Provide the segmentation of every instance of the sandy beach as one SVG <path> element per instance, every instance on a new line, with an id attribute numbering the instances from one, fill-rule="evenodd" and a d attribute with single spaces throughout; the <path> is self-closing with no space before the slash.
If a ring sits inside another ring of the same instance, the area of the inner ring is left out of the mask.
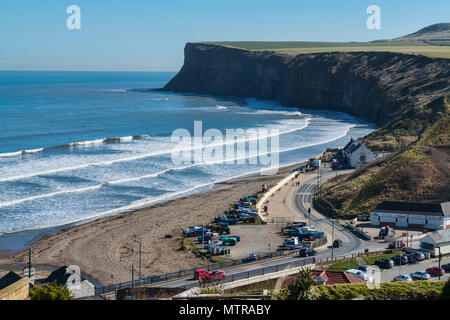
<path id="1" fill-rule="evenodd" d="M 258 175 L 224 183 L 212 190 L 177 199 L 134 211 L 100 219 L 81 225 L 67 228 L 55 235 L 48 235 L 31 245 L 33 252 L 33 263 L 38 264 L 58 266 L 67 265 L 78 265 L 82 272 L 95 279 L 98 283 L 103 285 L 130 280 L 130 267 L 133 263 L 137 267 L 139 262 L 138 245 L 134 240 L 142 242 L 142 276 L 178 271 L 182 269 L 193 268 L 209 262 L 184 251 L 181 246 L 181 239 L 182 229 L 192 225 L 209 223 L 233 203 L 239 200 L 242 196 L 260 191 L 262 183 L 273 185 L 299 166 L 293 165 L 279 170 L 278 174 L 269 176 Z M 26 262 L 28 258 L 27 250 L 20 252 L 12 256 L 6 257 L 3 251 L 4 258 L 0 257 L 0 265 L 8 265 L 18 262 Z M 165 238 L 169 234 L 172 238 Z"/>

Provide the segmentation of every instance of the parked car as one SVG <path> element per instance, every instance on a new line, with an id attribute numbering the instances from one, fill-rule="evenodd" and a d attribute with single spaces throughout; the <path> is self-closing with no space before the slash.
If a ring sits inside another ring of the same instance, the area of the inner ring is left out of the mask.
<path id="1" fill-rule="evenodd" d="M 207 273 L 203 278 L 208 281 L 210 281 L 224 279 L 226 275 L 224 271 L 220 270 L 215 270 Z"/>
<path id="2" fill-rule="evenodd" d="M 365 273 L 368 273 L 369 269 L 367 266 L 362 265 L 355 268 L 355 269 L 359 270 Z"/>
<path id="3" fill-rule="evenodd" d="M 254 261 L 255 261 L 257 257 L 256 254 L 252 253 L 249 253 L 246 259 L 247 262 Z"/>
<path id="4" fill-rule="evenodd" d="M 198 279 L 197 280 L 206 276 L 206 275 L 209 271 L 205 269 L 199 269 L 194 271 L 194 279 Z"/>
<path id="5" fill-rule="evenodd" d="M 402 254 L 403 255 L 399 255 L 392 257 L 392 261 L 393 260 L 395 265 L 403 265 L 408 264 L 408 257 L 406 255 Z"/>
<path id="6" fill-rule="evenodd" d="M 381 260 L 377 260 L 373 263 L 376 265 L 381 269 L 390 269 L 394 267 L 394 261 L 391 259 L 379 259 Z"/>
<path id="7" fill-rule="evenodd" d="M 390 243 L 389 242 L 388 248 L 391 249 L 398 248 L 402 248 L 406 247 L 406 242 L 402 241 L 395 241 Z"/>
<path id="8" fill-rule="evenodd" d="M 299 256 L 304 257 L 312 256 L 316 256 L 317 255 L 317 251 L 311 248 L 307 248 L 306 247 L 302 248 L 299 252 Z"/>
<path id="9" fill-rule="evenodd" d="M 417 252 L 408 253 L 411 255 L 418 261 L 422 261 L 425 260 L 425 255 L 423 253 Z"/>
<path id="10" fill-rule="evenodd" d="M 450 272 L 450 263 L 446 264 L 445 264 L 441 266 L 442 270 L 443 268 L 445 272 Z"/>
<path id="11" fill-rule="evenodd" d="M 398 275 L 394 277 L 393 281 L 400 281 L 409 282 L 413 281 L 411 277 L 409 275 L 405 274 L 401 275 Z"/>
<path id="12" fill-rule="evenodd" d="M 415 264 L 419 262 L 414 255 L 410 254 L 405 254 L 405 255 L 408 259 L 408 263 L 411 264 Z"/>
<path id="13" fill-rule="evenodd" d="M 346 272 L 364 281 L 372 281 L 373 277 L 372 274 L 363 271 L 358 269 L 347 269 Z"/>
<path id="14" fill-rule="evenodd" d="M 415 272 L 410 274 L 410 277 L 414 280 L 426 280 L 430 279 L 430 274 L 429 274 L 426 272 L 421 271 L 417 271 Z"/>
<path id="15" fill-rule="evenodd" d="M 337 248 L 342 246 L 343 242 L 343 241 L 339 239 L 335 239 L 337 240 L 334 240 L 332 246 L 334 247 L 332 248 Z"/>
<path id="16" fill-rule="evenodd" d="M 431 267 L 426 269 L 426 272 L 432 276 L 436 276 L 441 275 L 441 276 L 445 274 L 445 270 L 442 267 L 440 268 L 437 266 L 433 267 Z"/>

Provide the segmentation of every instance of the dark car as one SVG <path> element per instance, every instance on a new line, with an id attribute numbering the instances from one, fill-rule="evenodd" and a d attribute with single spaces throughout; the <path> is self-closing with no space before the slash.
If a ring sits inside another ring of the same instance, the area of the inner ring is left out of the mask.
<path id="1" fill-rule="evenodd" d="M 373 263 L 376 265 L 380 268 L 383 269 L 390 269 L 394 267 L 394 261 L 391 259 L 379 259 L 381 260 L 377 260 Z"/>
<path id="2" fill-rule="evenodd" d="M 409 254 L 414 257 L 417 261 L 421 261 L 425 260 L 425 255 L 423 253 L 417 252 L 413 252 Z"/>
<path id="3" fill-rule="evenodd" d="M 303 248 L 299 251 L 299 255 L 302 257 L 314 256 L 317 255 L 317 251 L 311 248 Z"/>
<path id="4" fill-rule="evenodd" d="M 443 268 L 445 272 L 450 272 L 450 263 L 446 264 L 445 264 L 441 266 L 442 270 Z"/>
<path id="5" fill-rule="evenodd" d="M 368 273 L 369 269 L 368 267 L 364 265 L 361 265 L 357 267 L 354 269 L 359 270 L 365 273 Z"/>
<path id="6" fill-rule="evenodd" d="M 410 254 L 405 254 L 405 255 L 408 259 L 408 263 L 411 264 L 415 264 L 419 262 L 414 255 Z"/>
<path id="7" fill-rule="evenodd" d="M 392 261 L 393 260 L 395 265 L 401 265 L 399 264 L 403 265 L 408 264 L 409 261 L 407 256 L 405 255 L 399 255 L 392 257 Z"/>
<path id="8" fill-rule="evenodd" d="M 332 246 L 334 247 L 332 248 L 337 248 L 341 247 L 343 243 L 342 240 L 338 239 L 334 240 Z"/>

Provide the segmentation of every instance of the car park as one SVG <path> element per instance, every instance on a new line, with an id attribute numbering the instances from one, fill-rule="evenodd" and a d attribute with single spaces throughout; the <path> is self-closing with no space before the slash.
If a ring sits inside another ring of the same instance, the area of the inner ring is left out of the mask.
<path id="1" fill-rule="evenodd" d="M 394 267 L 394 261 L 391 259 L 386 259 L 387 258 L 383 259 L 377 260 L 373 263 L 376 265 L 381 269 L 390 269 Z"/>
<path id="2" fill-rule="evenodd" d="M 445 274 L 445 272 L 443 268 L 442 267 L 440 268 L 437 266 L 433 267 L 431 267 L 427 269 L 426 268 L 426 272 L 430 274 L 432 276 L 437 276 L 441 275 L 441 276 Z"/>
<path id="3" fill-rule="evenodd" d="M 410 277 L 414 280 L 426 280 L 430 279 L 430 275 L 426 272 L 421 271 L 417 271 L 412 273 L 411 272 Z"/>
<path id="4" fill-rule="evenodd" d="M 343 242 L 341 241 L 343 240 L 338 239 L 334 240 L 332 246 L 334 247 L 332 248 L 337 248 L 342 246 Z"/>
<path id="5" fill-rule="evenodd" d="M 393 281 L 398 281 L 409 282 L 413 281 L 411 277 L 409 276 L 411 275 L 403 274 L 402 275 L 398 275 L 394 277 Z"/>

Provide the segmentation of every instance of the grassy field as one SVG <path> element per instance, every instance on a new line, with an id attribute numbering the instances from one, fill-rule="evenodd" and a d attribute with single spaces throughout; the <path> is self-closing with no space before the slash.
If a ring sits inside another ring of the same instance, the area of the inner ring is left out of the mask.
<path id="1" fill-rule="evenodd" d="M 399 254 L 399 252 L 394 252 L 392 253 L 384 254 L 376 256 L 370 257 L 365 257 L 364 259 L 368 265 L 373 265 L 375 261 L 382 259 L 389 259 Z"/>
<path id="2" fill-rule="evenodd" d="M 357 267 L 359 265 L 353 260 L 345 260 L 334 264 L 327 268 L 327 270 L 342 271 Z"/>
<path id="3" fill-rule="evenodd" d="M 301 54 L 327 52 L 353 52 L 382 51 L 396 52 L 408 54 L 421 54 L 426 56 L 435 57 L 450 58 L 450 46 L 441 46 L 417 44 L 405 41 L 382 41 L 366 43 L 350 42 L 309 42 L 305 41 L 281 42 L 253 42 L 208 42 L 210 43 L 251 50 L 266 50 L 282 52 L 296 55 Z"/>
<path id="4" fill-rule="evenodd" d="M 408 283 L 402 282 L 382 283 L 380 289 L 369 289 L 366 284 L 336 285 L 327 285 L 314 287 L 314 289 L 319 295 L 320 299 L 331 300 L 361 298 L 372 300 L 411 300 L 434 299 L 438 298 L 441 293 L 446 281 L 442 280 L 443 281 L 417 281 Z"/>

